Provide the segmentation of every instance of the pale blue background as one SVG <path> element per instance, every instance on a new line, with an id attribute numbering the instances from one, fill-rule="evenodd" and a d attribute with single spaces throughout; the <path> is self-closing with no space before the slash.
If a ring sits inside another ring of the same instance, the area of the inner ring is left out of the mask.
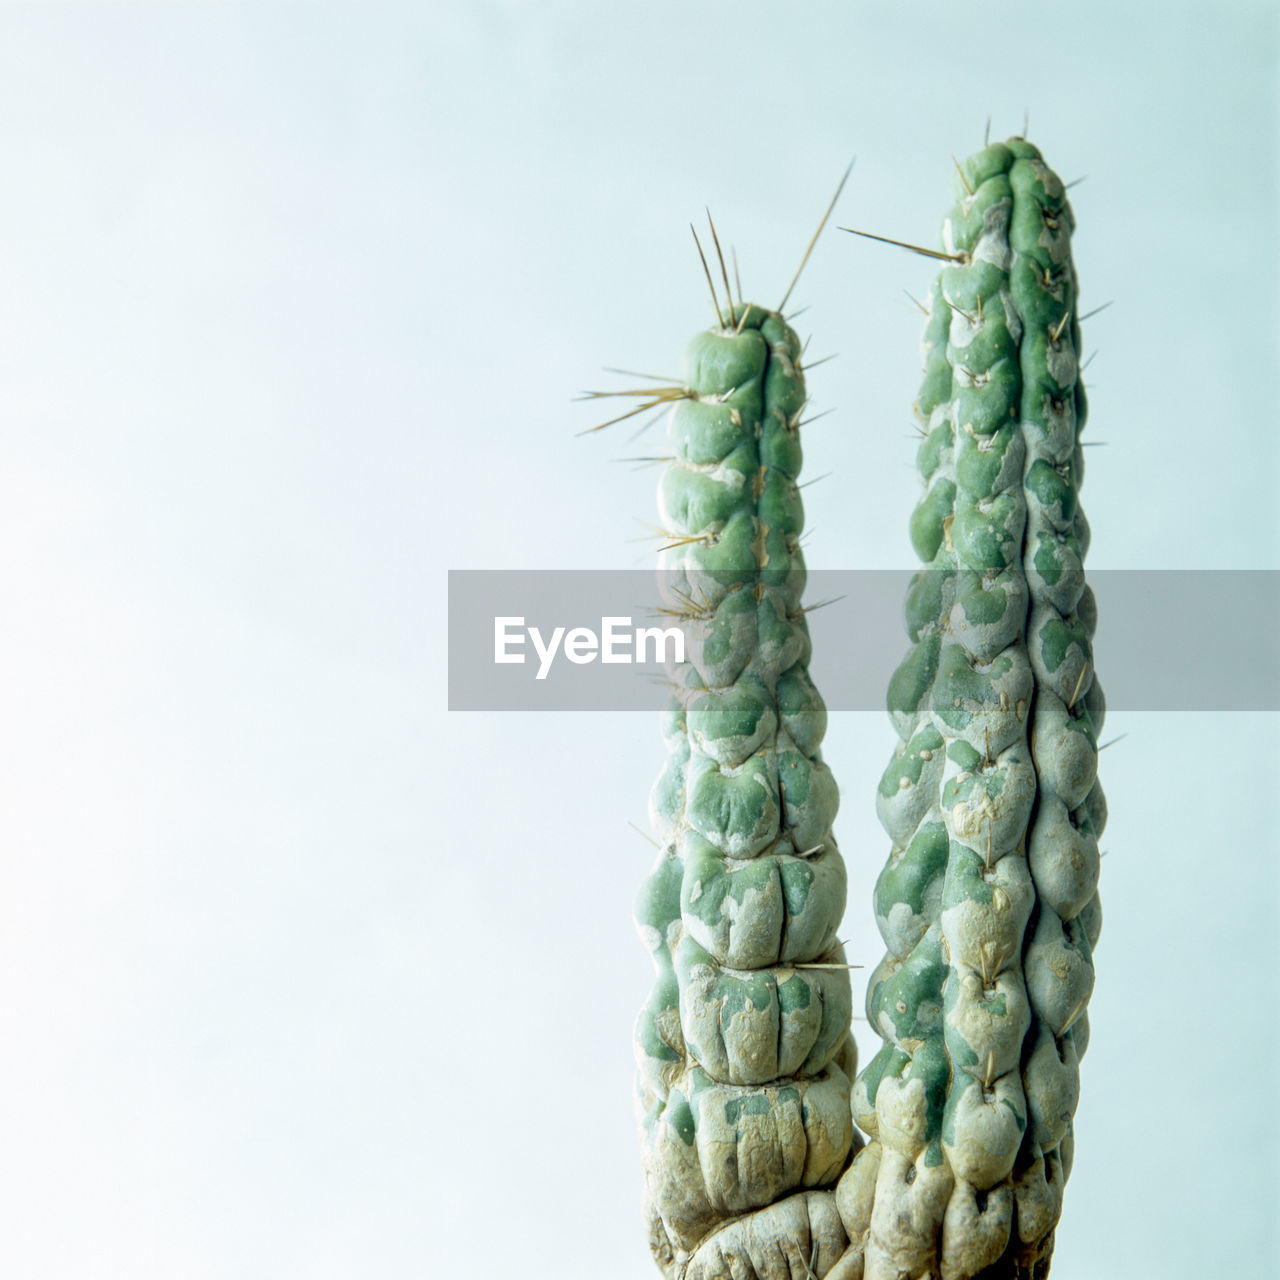
<path id="1" fill-rule="evenodd" d="M 739 253 L 747 291 L 775 303 L 848 156 L 859 156 L 838 220 L 928 243 L 946 206 L 952 159 L 1023 124 L 1074 188 L 1084 305 L 1117 303 L 1086 326 L 1094 449 L 1084 490 L 1098 568 L 1276 567 L 1277 30 L 1273 4 L 701 4 L 124 4 L 0 5 L 0 591 L 6 671 L 0 708 L 0 1271 L 16 1280 L 417 1280 L 449 1275 L 648 1278 L 630 1104 L 630 1024 L 650 981 L 629 904 L 653 852 L 634 831 L 662 756 L 656 725 L 640 715 L 450 716 L 445 712 L 444 577 L 447 568 L 633 566 L 656 476 L 609 464 L 627 437 L 575 438 L 592 417 L 569 398 L 613 364 L 674 374 L 685 340 L 711 317 L 686 227 L 708 204 Z M 1276 1254 L 1276 715 L 1116 715 L 1102 773 L 1112 806 L 1093 1025 L 1055 1278 L 1264 1276 Z M 919 317 L 901 291 L 928 289 L 925 261 L 832 232 L 821 242 L 795 298 L 813 335 L 815 407 L 839 406 L 808 433 L 808 500 L 811 564 L 845 568 L 907 565 Z M 867 896 L 887 849 L 871 801 L 894 737 L 883 716 L 839 715 L 826 742 L 845 800 L 837 832 L 852 873 L 849 952 L 861 964 L 880 956 Z"/>

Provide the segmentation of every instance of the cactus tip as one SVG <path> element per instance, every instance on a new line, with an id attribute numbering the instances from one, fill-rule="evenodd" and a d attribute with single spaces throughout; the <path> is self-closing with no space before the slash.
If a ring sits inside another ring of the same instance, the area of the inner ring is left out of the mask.
<path id="1" fill-rule="evenodd" d="M 837 358 L 838 353 L 833 353 L 815 361 L 800 364 L 800 367 L 803 372 L 807 372 L 833 359 Z"/>
<path id="2" fill-rule="evenodd" d="M 903 291 L 908 298 L 927 318 L 931 315 L 930 310 L 927 306 L 908 291 L 904 289 Z"/>
<path id="3" fill-rule="evenodd" d="M 832 213 L 856 162 L 856 154 L 850 161 L 812 237 L 807 246 L 800 262 L 776 310 L 781 314 L 814 248 Z"/>
<path id="4" fill-rule="evenodd" d="M 968 259 L 966 254 L 954 254 L 943 251 L 930 249 L 907 242 L 848 227 L 840 226 L 840 230 L 866 238 L 904 248 L 920 255 L 935 259 L 959 263 L 967 263 Z"/>
<path id="5" fill-rule="evenodd" d="M 728 309 L 732 320 L 734 308 L 733 297 L 729 282 L 728 273 L 725 260 L 714 223 L 708 207 L 705 209 L 715 248 L 728 301 Z M 743 318 L 745 318 L 746 310 L 745 305 Z M 742 302 L 740 290 L 740 304 Z M 742 321 L 738 322 L 740 328 Z"/>
<path id="6" fill-rule="evenodd" d="M 645 840 L 660 851 L 663 847 L 646 832 L 635 823 L 628 821 L 627 825 Z"/>
<path id="7" fill-rule="evenodd" d="M 690 227 L 709 288 L 719 327 L 723 329 L 726 325 L 721 313 L 709 267 L 695 228 L 690 221 Z"/>

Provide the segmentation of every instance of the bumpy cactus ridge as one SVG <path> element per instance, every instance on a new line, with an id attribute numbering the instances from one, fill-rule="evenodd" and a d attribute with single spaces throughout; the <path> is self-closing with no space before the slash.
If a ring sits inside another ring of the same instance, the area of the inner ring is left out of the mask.
<path id="1" fill-rule="evenodd" d="M 1015 138 L 971 156 L 955 179 L 956 204 L 943 226 L 944 249 L 960 260 L 940 271 L 924 337 L 925 372 L 916 410 L 925 434 L 917 461 L 926 488 L 910 523 L 912 542 L 926 567 L 913 578 L 905 606 L 911 649 L 890 683 L 887 705 L 901 740 L 879 786 L 876 808 L 894 846 L 875 889 L 875 913 L 888 951 L 868 984 L 867 1017 L 885 1043 L 854 1085 L 854 1117 L 872 1139 L 840 1183 L 838 1201 L 851 1243 L 832 1280 L 1045 1276 L 1072 1156 L 1072 1125 L 1100 922 L 1097 839 L 1107 815 L 1095 769 L 1104 702 L 1091 665 L 1095 607 L 1081 567 L 1090 535 L 1076 496 L 1084 468 L 1079 436 L 1087 412 L 1078 366 L 1077 282 L 1069 250 L 1073 218 L 1062 184 L 1027 141 Z"/>
<path id="2" fill-rule="evenodd" d="M 832 1189 L 856 1145 L 849 1100 L 855 1066 L 849 981 L 836 931 L 844 909 L 847 876 L 831 832 L 838 792 L 819 751 L 827 712 L 806 671 L 811 647 L 800 599 L 806 574 L 798 542 L 804 514 L 796 480 L 802 462 L 798 428 L 805 397 L 798 339 L 779 314 L 739 303 L 723 324 L 694 338 L 687 351 L 687 387 L 670 418 L 671 461 L 660 484 L 660 507 L 668 539 L 660 571 L 665 608 L 683 616 L 689 647 L 664 729 L 669 758 L 651 793 L 650 815 L 663 849 L 637 900 L 637 922 L 658 970 L 655 987 L 637 1022 L 638 1111 L 651 1248 L 665 1274 L 685 1280 L 784 1280 L 829 1270 L 848 1244 Z"/>

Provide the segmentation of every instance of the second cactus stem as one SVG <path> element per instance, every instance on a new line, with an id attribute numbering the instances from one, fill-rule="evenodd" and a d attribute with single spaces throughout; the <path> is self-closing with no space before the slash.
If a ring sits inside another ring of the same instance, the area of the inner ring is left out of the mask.
<path id="1" fill-rule="evenodd" d="M 1070 252 L 1073 217 L 1062 183 L 1025 139 L 985 147 L 961 166 L 942 240 L 952 260 L 935 281 L 925 336 L 925 374 L 916 409 L 923 435 L 917 463 L 925 488 L 909 528 L 922 562 L 905 601 L 910 650 L 891 681 L 887 705 L 900 740 L 878 789 L 877 811 L 894 847 L 875 888 L 875 915 L 887 952 L 868 983 L 867 1016 L 884 1045 L 855 1082 L 854 1118 L 872 1139 L 840 1183 L 836 1199 L 852 1244 L 830 1275 L 837 1280 L 1029 1280 L 1046 1275 L 1073 1153 L 1072 1131 L 1101 915 L 1096 883 L 1106 804 L 1095 774 L 1104 703 L 1091 660 L 1096 608 L 1082 566 L 1090 534 L 1076 497 L 1083 473 L 1084 392 L 1080 382 L 1077 283 Z"/>

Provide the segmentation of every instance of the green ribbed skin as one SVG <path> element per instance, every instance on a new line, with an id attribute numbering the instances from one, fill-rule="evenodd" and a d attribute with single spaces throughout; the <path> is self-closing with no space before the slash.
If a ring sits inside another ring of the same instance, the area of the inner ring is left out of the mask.
<path id="1" fill-rule="evenodd" d="M 728 324 L 695 337 L 687 352 L 686 395 L 674 408 L 669 431 L 673 459 L 661 481 L 660 506 L 669 541 L 661 568 L 665 608 L 686 614 L 687 661 L 672 672 L 677 688 L 665 726 L 668 762 L 651 792 L 650 815 L 663 849 L 637 900 L 637 924 L 654 960 L 658 980 L 637 1022 L 638 1107 L 651 1247 L 665 1274 L 683 1280 L 794 1280 L 812 1269 L 823 1276 L 847 1248 L 833 1189 L 855 1146 L 849 1097 L 855 1064 L 849 979 L 836 933 L 845 905 L 846 873 L 831 832 L 838 790 L 819 753 L 827 712 L 806 671 L 811 646 L 800 600 L 806 574 L 798 542 L 804 515 L 796 481 L 801 461 L 798 424 L 805 397 L 798 338 L 778 314 L 739 305 Z"/>
<path id="2" fill-rule="evenodd" d="M 916 409 L 925 434 L 918 461 L 925 489 L 909 527 L 924 569 L 913 578 L 905 605 L 911 649 L 891 681 L 887 702 L 900 742 L 879 786 L 876 807 L 894 846 L 875 889 L 875 915 L 888 951 L 868 983 L 867 1018 L 886 1043 L 855 1082 L 854 1119 L 872 1138 L 840 1185 L 839 1204 L 852 1245 L 831 1276 L 840 1280 L 1007 1279 L 1046 1275 L 1072 1152 L 1072 1126 L 1100 920 L 1097 841 L 1107 813 L 1095 770 L 1104 702 L 1091 664 L 1095 606 L 1081 567 L 1090 534 L 1078 504 L 1085 402 L 1078 369 L 1077 282 L 1069 250 L 1073 218 L 1061 183 L 1029 143 L 1016 137 L 967 160 L 943 234 L 944 248 L 964 261 L 943 268 L 934 288 L 924 343 L 925 373 Z"/>

